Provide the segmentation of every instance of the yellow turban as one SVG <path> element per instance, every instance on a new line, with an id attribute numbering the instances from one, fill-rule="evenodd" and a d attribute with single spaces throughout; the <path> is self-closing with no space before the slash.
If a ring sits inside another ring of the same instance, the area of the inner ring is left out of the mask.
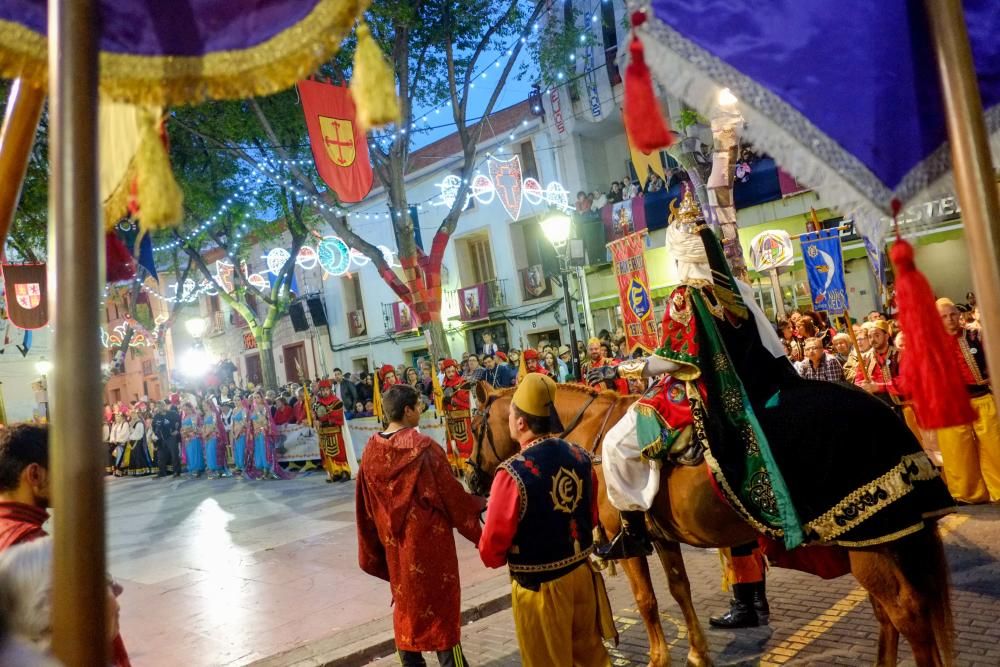
<path id="1" fill-rule="evenodd" d="M 548 376 L 537 373 L 527 373 L 519 383 L 512 399 L 512 404 L 519 408 L 523 412 L 536 417 L 548 417 L 551 413 L 550 409 L 554 404 L 557 386 L 555 381 Z"/>
<path id="2" fill-rule="evenodd" d="M 886 333 L 887 335 L 891 335 L 891 328 L 889 322 L 885 320 L 877 320 L 875 321 L 865 322 L 862 326 L 862 328 L 870 331 L 872 329 L 879 329 Z"/>
<path id="3" fill-rule="evenodd" d="M 601 343 L 600 339 L 596 337 L 592 337 L 588 339 L 587 344 L 588 346 L 594 344 L 600 345 Z"/>

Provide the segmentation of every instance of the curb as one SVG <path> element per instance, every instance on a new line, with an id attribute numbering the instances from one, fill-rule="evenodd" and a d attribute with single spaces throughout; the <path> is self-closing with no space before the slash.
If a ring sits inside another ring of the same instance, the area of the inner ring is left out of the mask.
<path id="1" fill-rule="evenodd" d="M 395 650 L 392 615 L 390 615 L 251 663 L 249 667 L 360 667 L 380 658 L 393 654 Z M 475 585 L 463 592 L 464 603 L 461 615 L 462 627 L 512 607 L 509 579 L 503 575 Z"/>

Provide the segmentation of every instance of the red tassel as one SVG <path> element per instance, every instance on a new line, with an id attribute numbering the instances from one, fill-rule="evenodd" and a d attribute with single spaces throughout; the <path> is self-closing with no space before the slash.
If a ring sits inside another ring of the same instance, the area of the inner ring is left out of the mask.
<path id="1" fill-rule="evenodd" d="M 625 81 L 624 122 L 630 143 L 636 149 L 647 154 L 653 151 L 668 147 L 673 143 L 673 135 L 661 112 L 659 103 L 654 91 L 650 71 L 644 60 L 644 50 L 641 42 L 633 29 L 630 46 L 630 62 L 626 70 Z M 632 17 L 632 24 L 634 28 L 645 22 L 647 15 L 643 12 L 633 12 Z"/>
<path id="2" fill-rule="evenodd" d="M 123 242 L 114 232 L 106 233 L 106 279 L 109 283 L 133 279 L 137 273 L 134 259 Z"/>
<path id="3" fill-rule="evenodd" d="M 952 350 L 955 343 L 945 329 L 937 310 L 933 291 L 926 278 L 915 266 L 913 246 L 898 236 L 889 252 L 896 274 L 895 288 L 899 322 L 906 338 L 906 350 L 900 365 L 902 384 L 913 403 L 918 422 L 924 429 L 936 429 L 971 423 L 977 416 L 970 403 L 964 381 L 956 366 Z"/>

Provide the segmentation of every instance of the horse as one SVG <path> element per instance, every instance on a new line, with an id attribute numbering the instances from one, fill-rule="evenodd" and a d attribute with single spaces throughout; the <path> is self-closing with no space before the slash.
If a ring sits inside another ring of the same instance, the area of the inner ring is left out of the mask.
<path id="1" fill-rule="evenodd" d="M 900 633 L 909 641 L 918 667 L 951 665 L 953 631 L 947 563 L 937 526 L 926 525 L 921 531 L 888 543 L 870 547 L 848 549 L 851 572 L 868 593 L 879 628 L 877 665 L 896 665 Z M 688 665 L 699 667 L 713 665 L 706 638 L 694 608 L 680 547 L 681 543 L 700 548 L 733 547 L 756 540 L 758 533 L 735 512 L 718 494 L 703 466 L 662 466 L 661 485 L 649 514 L 656 529 L 651 536 L 671 593 L 683 615 L 689 639 Z M 600 458 L 604 436 L 638 398 L 576 384 L 559 384 L 554 405 L 565 428 L 561 437 L 588 450 L 594 457 L 598 483 L 600 524 L 607 535 L 614 536 L 620 529 L 620 515 L 608 499 Z M 513 388 L 496 391 L 483 381 L 475 388 L 481 411 L 473 423 L 474 445 L 468 464 L 466 481 L 473 492 L 486 496 L 498 464 L 517 453 L 519 444 L 510 437 L 507 422 Z M 625 571 L 649 640 L 649 667 L 667 667 L 670 663 L 669 648 L 660 623 L 658 606 L 646 557 L 619 561 Z"/>

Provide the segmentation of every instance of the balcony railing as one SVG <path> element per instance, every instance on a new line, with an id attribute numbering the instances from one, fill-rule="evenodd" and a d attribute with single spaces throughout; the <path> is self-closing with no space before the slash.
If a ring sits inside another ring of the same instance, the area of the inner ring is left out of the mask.
<path id="1" fill-rule="evenodd" d="M 449 307 L 450 311 L 458 313 L 459 319 L 470 320 L 482 319 L 492 312 L 505 308 L 509 305 L 507 297 L 507 279 L 494 279 L 482 283 L 466 286 L 459 289 L 446 291 L 443 296 Z M 480 308 L 480 295 L 485 295 L 485 309 Z"/>

